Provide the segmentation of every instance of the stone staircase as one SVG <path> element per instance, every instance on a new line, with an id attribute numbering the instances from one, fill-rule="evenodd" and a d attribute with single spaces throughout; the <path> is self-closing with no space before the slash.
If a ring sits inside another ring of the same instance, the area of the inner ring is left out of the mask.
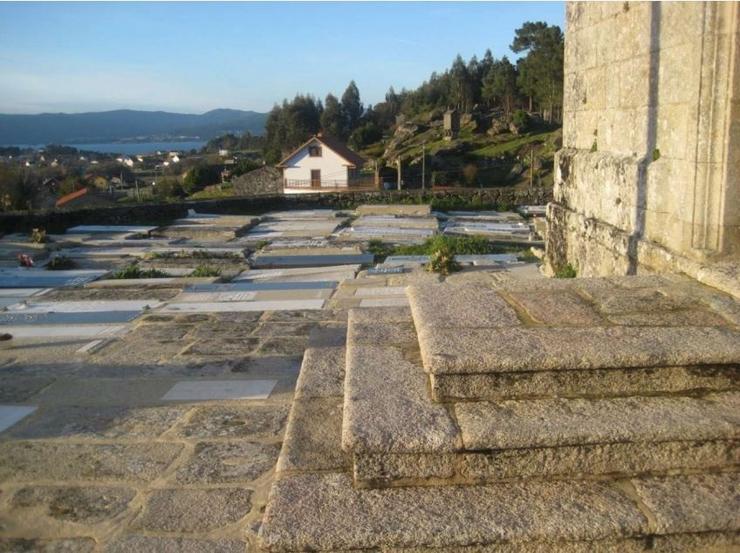
<path id="1" fill-rule="evenodd" d="M 356 309 L 349 312 L 348 326 L 307 349 L 273 487 L 260 533 L 262 547 L 269 551 L 485 552 L 574 551 L 725 551 L 740 546 L 739 436 L 740 432 L 740 306 L 728 296 L 680 277 L 637 277 L 509 282 L 496 287 L 431 284 L 407 289 L 411 308 Z"/>

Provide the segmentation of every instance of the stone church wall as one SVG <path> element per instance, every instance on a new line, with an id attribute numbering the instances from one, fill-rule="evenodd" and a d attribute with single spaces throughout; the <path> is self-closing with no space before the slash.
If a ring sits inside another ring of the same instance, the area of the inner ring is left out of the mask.
<path id="1" fill-rule="evenodd" d="M 696 276 L 714 266 L 719 280 L 724 280 L 736 269 L 740 253 L 740 46 L 740 2 L 654 2 L 584 3 L 568 2 L 566 20 L 563 148 L 556 156 L 554 201 L 548 208 L 549 228 L 546 257 L 551 272 L 569 263 L 583 276 L 636 273 L 647 271 L 680 271 Z"/>

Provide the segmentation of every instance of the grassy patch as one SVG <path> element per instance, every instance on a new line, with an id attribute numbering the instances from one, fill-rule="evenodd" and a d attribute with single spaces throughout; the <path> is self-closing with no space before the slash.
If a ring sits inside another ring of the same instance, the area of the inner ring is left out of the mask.
<path id="1" fill-rule="evenodd" d="M 221 270 L 217 268 L 207 265 L 200 265 L 188 276 L 195 277 L 217 277 L 221 275 Z"/>
<path id="2" fill-rule="evenodd" d="M 77 267 L 77 263 L 73 260 L 66 256 L 62 255 L 60 256 L 55 256 L 47 263 L 46 268 L 48 270 L 68 270 L 73 269 Z"/>
<path id="3" fill-rule="evenodd" d="M 393 255 L 431 255 L 435 252 L 445 250 L 451 251 L 453 255 L 462 255 L 485 254 L 492 253 L 495 248 L 484 236 L 459 236 L 437 235 L 429 238 L 422 244 L 418 245 L 398 246 L 392 252 Z"/>
<path id="4" fill-rule="evenodd" d="M 575 268 L 570 264 L 568 264 L 563 267 L 559 268 L 555 273 L 555 278 L 574 278 L 577 276 L 577 272 Z"/>
<path id="5" fill-rule="evenodd" d="M 164 278 L 170 276 L 166 273 L 156 269 L 142 269 L 136 265 L 129 265 L 113 273 L 110 278 L 115 279 L 133 279 L 156 278 Z"/>
<path id="6" fill-rule="evenodd" d="M 542 133 L 529 134 L 506 141 L 494 143 L 472 151 L 470 155 L 478 157 L 495 157 L 510 154 L 515 154 L 517 150 L 523 146 L 533 143 L 546 141 L 551 132 L 544 132 Z"/>

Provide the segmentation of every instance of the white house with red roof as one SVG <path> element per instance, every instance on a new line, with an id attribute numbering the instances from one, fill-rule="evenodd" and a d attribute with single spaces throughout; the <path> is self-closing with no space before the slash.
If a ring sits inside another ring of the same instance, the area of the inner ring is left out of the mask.
<path id="1" fill-rule="evenodd" d="M 277 167 L 282 171 L 284 193 L 306 193 L 326 191 L 340 191 L 350 189 L 375 187 L 374 178 L 361 175 L 361 170 L 365 163 L 365 159 L 337 140 L 319 134 L 314 136 L 287 156 Z"/>

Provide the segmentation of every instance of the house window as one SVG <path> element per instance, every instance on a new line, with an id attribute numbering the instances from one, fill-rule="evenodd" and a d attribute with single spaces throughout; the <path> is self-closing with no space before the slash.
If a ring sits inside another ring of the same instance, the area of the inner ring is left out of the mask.
<path id="1" fill-rule="evenodd" d="M 322 151 L 321 146 L 309 146 L 308 150 L 310 158 L 311 157 L 322 157 Z"/>

